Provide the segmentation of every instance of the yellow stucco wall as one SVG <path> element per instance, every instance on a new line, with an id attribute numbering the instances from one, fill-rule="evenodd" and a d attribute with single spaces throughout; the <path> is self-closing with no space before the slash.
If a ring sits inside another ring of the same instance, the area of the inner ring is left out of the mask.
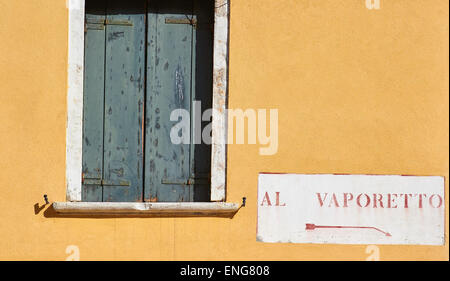
<path id="1" fill-rule="evenodd" d="M 448 0 L 382 0 L 381 10 L 367 11 L 363 0 L 231 0 L 229 107 L 234 108 L 279 108 L 279 150 L 274 156 L 260 156 L 256 145 L 228 145 L 227 201 L 239 203 L 244 195 L 248 203 L 233 219 L 217 218 L 61 218 L 44 217 L 44 210 L 35 215 L 34 204 L 43 204 L 43 194 L 48 194 L 50 201 L 65 201 L 65 151 L 67 76 L 67 39 L 68 17 L 65 0 L 0 0 L 0 260 L 65 260 L 67 245 L 78 245 L 81 260 L 125 259 L 138 260 L 216 259 L 221 260 L 366 260 L 366 246 L 338 245 L 271 244 L 256 242 L 257 178 L 259 172 L 387 174 L 436 175 L 446 176 L 446 246 L 380 246 L 380 259 L 387 260 L 448 259 L 449 93 L 449 41 Z"/>

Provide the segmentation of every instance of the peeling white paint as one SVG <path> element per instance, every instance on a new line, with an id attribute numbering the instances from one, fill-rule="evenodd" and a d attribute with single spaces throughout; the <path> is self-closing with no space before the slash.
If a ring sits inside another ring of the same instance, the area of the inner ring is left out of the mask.
<path id="1" fill-rule="evenodd" d="M 68 84 L 67 107 L 68 116 L 67 117 L 66 140 L 66 182 L 67 194 L 66 196 L 68 201 L 81 201 L 81 185 L 82 163 L 82 135 L 83 101 L 83 92 L 84 38 L 84 0 L 71 0 L 67 2 L 69 18 L 68 43 Z"/>
<path id="2" fill-rule="evenodd" d="M 257 240 L 262 242 L 279 243 L 357 244 L 424 245 L 445 245 L 445 182 L 443 177 L 435 176 L 366 175 L 313 175 L 291 174 L 260 174 L 258 184 L 258 209 Z"/>
<path id="3" fill-rule="evenodd" d="M 213 98 L 212 137 L 211 182 L 211 201 L 225 201 L 226 169 L 226 136 L 227 124 L 226 107 L 227 85 L 228 61 L 228 4 L 227 0 L 216 0 L 215 6 L 214 43 Z"/>

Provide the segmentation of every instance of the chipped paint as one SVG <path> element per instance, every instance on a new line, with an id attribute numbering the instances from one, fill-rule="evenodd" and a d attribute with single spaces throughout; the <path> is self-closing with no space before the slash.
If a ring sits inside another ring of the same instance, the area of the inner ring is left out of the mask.
<path id="1" fill-rule="evenodd" d="M 72 0 L 67 3 L 69 12 L 68 49 L 68 83 L 67 106 L 68 111 L 66 132 L 66 186 L 67 190 L 66 199 L 69 201 L 81 201 L 82 148 L 82 129 L 83 107 L 83 70 L 84 48 L 79 48 L 84 45 L 84 1 L 80 0 L 76 1 Z"/>
<path id="2" fill-rule="evenodd" d="M 226 129 L 227 129 L 225 112 L 226 106 L 228 55 L 228 7 L 229 5 L 227 0 L 216 0 L 215 7 L 214 41 L 213 90 L 212 144 L 211 175 L 211 201 L 225 201 L 226 167 Z"/>
<path id="3" fill-rule="evenodd" d="M 258 176 L 258 211 L 257 232 L 258 240 L 262 242 L 277 243 L 362 244 L 371 244 L 444 245 L 445 239 L 445 198 L 444 178 L 437 176 L 416 176 L 406 177 L 398 175 L 352 175 L 314 174 L 273 174 L 265 173 Z"/>

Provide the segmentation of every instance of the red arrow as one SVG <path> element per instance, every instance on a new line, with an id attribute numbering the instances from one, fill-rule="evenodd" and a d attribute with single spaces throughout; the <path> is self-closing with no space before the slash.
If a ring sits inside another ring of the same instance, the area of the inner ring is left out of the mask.
<path id="1" fill-rule="evenodd" d="M 373 229 L 382 233 L 389 237 L 391 236 L 391 234 L 380 229 L 375 227 L 361 226 L 326 226 L 311 224 L 307 223 L 306 226 L 306 230 L 313 230 L 317 228 L 337 228 L 341 229 L 346 228 L 367 229 Z"/>

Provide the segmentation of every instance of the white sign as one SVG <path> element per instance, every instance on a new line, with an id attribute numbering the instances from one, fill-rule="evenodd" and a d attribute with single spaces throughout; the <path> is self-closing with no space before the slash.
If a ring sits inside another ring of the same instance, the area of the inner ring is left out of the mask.
<path id="1" fill-rule="evenodd" d="M 339 175 L 265 174 L 259 174 L 258 187 L 258 215 L 257 240 L 263 242 L 298 243 L 368 244 L 395 244 L 444 245 L 445 206 L 444 187 L 444 178 L 435 176 L 405 176 Z"/>

